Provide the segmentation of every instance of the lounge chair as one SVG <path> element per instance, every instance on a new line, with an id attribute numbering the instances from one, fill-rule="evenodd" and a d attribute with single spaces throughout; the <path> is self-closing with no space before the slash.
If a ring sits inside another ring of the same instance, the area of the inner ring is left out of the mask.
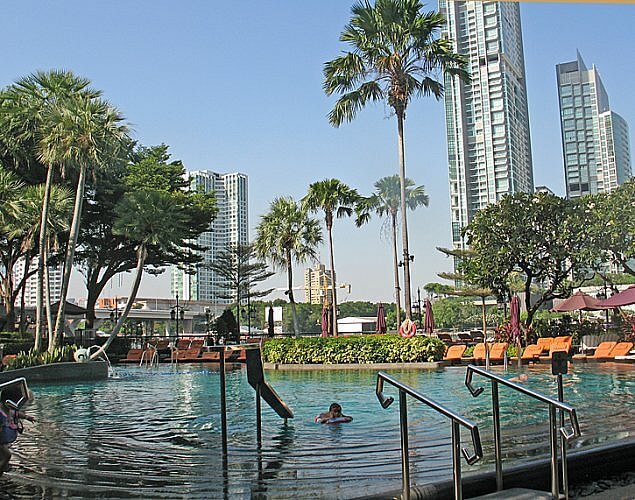
<path id="1" fill-rule="evenodd" d="M 465 351 L 468 346 L 461 344 L 457 344 L 448 347 L 444 357 L 444 361 L 448 361 L 452 364 L 457 361 L 460 362 Z"/>
<path id="2" fill-rule="evenodd" d="M 572 345 L 572 336 L 561 336 L 559 337 L 555 337 L 552 341 L 550 345 L 548 358 L 551 359 L 553 352 L 562 351 L 568 353 L 570 352 Z"/>
<path id="3" fill-rule="evenodd" d="M 574 355 L 573 359 L 579 361 L 605 361 L 614 357 L 611 354 L 612 350 L 616 347 L 618 343 L 614 341 L 604 341 L 599 344 L 595 349 L 594 354 L 590 355 Z"/>
<path id="4" fill-rule="evenodd" d="M 541 354 L 549 352 L 551 345 L 555 338 L 551 337 L 541 337 L 536 340 L 537 341 L 536 345 L 541 348 Z"/>
<path id="5" fill-rule="evenodd" d="M 438 332 L 437 337 L 445 343 L 448 344 L 453 344 L 454 342 L 453 338 L 452 337 L 449 333 L 439 333 Z"/>
<path id="6" fill-rule="evenodd" d="M 460 332 L 457 334 L 459 341 L 464 342 L 471 343 L 475 342 L 471 334 L 467 332 Z"/>
<path id="7" fill-rule="evenodd" d="M 538 361 L 540 356 L 543 351 L 542 347 L 536 344 L 531 344 L 526 347 L 521 356 L 521 360 L 526 361 Z"/>
<path id="8" fill-rule="evenodd" d="M 620 342 L 610 351 L 610 356 L 614 358 L 618 356 L 627 356 L 634 347 L 634 342 Z"/>
<path id="9" fill-rule="evenodd" d="M 142 356 L 144 351 L 144 349 L 139 349 L 133 348 L 128 351 L 126 358 L 122 359 L 121 362 L 128 363 L 133 363 L 140 362 Z"/>
<path id="10" fill-rule="evenodd" d="M 212 351 L 208 352 L 204 352 L 201 354 L 201 358 L 203 361 L 210 362 L 219 362 L 220 360 L 220 353 L 217 351 Z"/>
<path id="11" fill-rule="evenodd" d="M 496 342 L 489 344 L 489 358 L 490 362 L 502 362 L 508 347 L 508 342 Z M 486 351 L 484 343 L 480 343 L 475 346 L 473 353 L 473 357 L 474 361 L 479 362 L 486 362 Z"/>

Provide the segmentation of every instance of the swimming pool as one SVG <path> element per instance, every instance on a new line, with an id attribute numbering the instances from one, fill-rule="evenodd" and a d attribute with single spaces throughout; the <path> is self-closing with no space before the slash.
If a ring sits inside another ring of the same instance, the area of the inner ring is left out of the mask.
<path id="1" fill-rule="evenodd" d="M 162 366 L 152 370 L 134 367 L 116 368 L 116 379 L 83 384 L 31 385 L 37 398 L 29 410 L 40 422 L 29 426 L 14 447 L 13 471 L 0 478 L 0 490 L 17 498 L 70 496 L 120 498 L 348 498 L 401 488 L 398 407 L 382 410 L 374 394 L 376 371 L 328 371 L 266 372 L 267 380 L 296 414 L 286 425 L 273 411 L 263 404 L 263 450 L 256 450 L 254 390 L 247 384 L 244 368 L 227 372 L 227 394 L 229 451 L 226 471 L 221 458 L 219 375 L 215 365 L 181 365 L 177 368 Z M 565 378 L 565 399 L 578 409 L 583 436 L 571 445 L 580 448 L 635 435 L 635 378 L 632 366 L 604 365 L 576 367 Z M 473 399 L 464 385 L 465 368 L 455 367 L 437 371 L 395 370 L 387 372 L 479 424 L 486 458 L 472 467 L 462 463 L 464 473 L 485 468 L 492 469 L 491 402 L 488 391 Z M 512 390 L 500 388 L 504 459 L 514 461 L 548 455 L 547 409 L 530 399 L 519 399 Z M 412 481 L 421 482 L 451 477 L 450 425 L 426 407 L 409 404 Z M 345 413 L 354 416 L 353 423 L 335 426 L 313 424 L 313 417 L 334 401 L 341 402 Z M 556 395 L 555 379 L 544 366 L 529 367 L 527 386 L 550 395 Z M 474 382 L 488 386 L 488 382 L 475 376 Z"/>

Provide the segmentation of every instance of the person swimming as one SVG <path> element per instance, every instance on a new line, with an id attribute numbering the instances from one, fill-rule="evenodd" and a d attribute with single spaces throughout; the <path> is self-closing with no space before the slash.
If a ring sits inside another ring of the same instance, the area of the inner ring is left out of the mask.
<path id="1" fill-rule="evenodd" d="M 352 421 L 354 417 L 343 415 L 342 412 L 342 407 L 337 403 L 332 403 L 329 408 L 329 411 L 322 413 L 315 417 L 315 423 L 328 424 L 342 423 L 346 423 Z"/>

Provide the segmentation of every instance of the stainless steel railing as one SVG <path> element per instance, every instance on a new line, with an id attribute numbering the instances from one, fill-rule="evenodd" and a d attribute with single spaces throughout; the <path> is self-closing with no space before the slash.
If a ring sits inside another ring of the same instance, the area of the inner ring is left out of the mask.
<path id="1" fill-rule="evenodd" d="M 452 421 L 452 452 L 454 487 L 455 500 L 462 500 L 460 453 L 462 453 L 468 464 L 473 464 L 483 456 L 479 432 L 477 425 L 459 415 L 385 373 L 380 371 L 377 375 L 376 395 L 382 407 L 386 409 L 394 402 L 394 398 L 383 394 L 384 381 L 399 389 L 400 424 L 402 467 L 402 500 L 409 500 L 410 494 L 409 454 L 408 433 L 407 404 L 406 396 L 410 396 L 448 418 Z M 474 453 L 470 454 L 466 448 L 461 448 L 460 439 L 460 425 L 468 429 L 471 435 Z"/>
<path id="2" fill-rule="evenodd" d="M 470 364 L 467 368 L 465 383 L 471 394 L 476 397 L 484 391 L 483 387 L 475 388 L 472 384 L 473 373 L 475 373 L 491 380 L 492 384 L 492 396 L 496 476 L 496 484 L 498 492 L 503 489 L 500 419 L 500 411 L 498 387 L 501 384 L 544 403 L 549 406 L 550 448 L 551 458 L 551 493 L 554 498 L 559 498 L 558 459 L 558 446 L 556 410 L 568 414 L 571 424 L 571 429 L 569 433 L 562 422 L 559 430 L 562 439 L 568 441 L 580 435 L 580 430 L 576 410 L 572 406 L 539 393 L 503 378 L 488 371 Z M 566 456 L 563 452 L 562 461 L 563 472 L 567 470 Z M 565 497 L 568 497 L 567 485 L 565 481 Z"/>

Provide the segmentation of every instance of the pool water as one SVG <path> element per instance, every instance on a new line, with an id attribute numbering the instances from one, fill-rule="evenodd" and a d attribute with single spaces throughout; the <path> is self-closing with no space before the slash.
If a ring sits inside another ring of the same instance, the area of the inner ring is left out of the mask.
<path id="1" fill-rule="evenodd" d="M 117 378 L 85 384 L 31 385 L 36 397 L 28 411 L 39 419 L 36 424 L 25 423 L 26 430 L 13 447 L 13 470 L 0 478 L 0 491 L 12 498 L 54 497 L 129 498 L 351 498 L 401 488 L 401 469 L 398 404 L 382 410 L 374 394 L 376 371 L 267 371 L 268 382 L 295 413 L 295 417 L 286 423 L 263 403 L 263 447 L 256 450 L 254 390 L 247 384 L 244 367 L 227 372 L 227 395 L 229 450 L 225 468 L 221 453 L 219 376 L 216 365 L 181 365 L 177 368 L 163 366 L 153 369 L 133 367 L 116 368 Z M 577 408 L 583 436 L 570 445 L 576 449 L 635 435 L 635 378 L 632 366 L 606 364 L 574 368 L 565 378 L 565 400 Z M 481 396 L 473 399 L 464 384 L 465 368 L 455 367 L 437 371 L 390 370 L 391 375 L 479 424 L 485 458 L 473 466 L 462 463 L 464 473 L 492 468 L 491 405 L 489 382 L 475 375 L 473 384 L 487 388 Z M 548 408 L 503 386 L 500 390 L 503 451 L 506 463 L 548 456 Z M 411 450 L 411 476 L 413 483 L 451 478 L 450 423 L 425 406 L 409 402 L 409 434 Z M 555 397 L 556 381 L 546 367 L 523 368 L 529 376 L 526 386 Z M 342 404 L 344 413 L 355 417 L 348 425 L 315 425 L 314 415 L 326 410 L 333 400 Z M 462 433 L 463 445 L 470 446 L 468 433 Z M 396 397 L 396 391 L 386 384 L 385 392 Z M 504 377 L 518 375 L 511 369 Z"/>

